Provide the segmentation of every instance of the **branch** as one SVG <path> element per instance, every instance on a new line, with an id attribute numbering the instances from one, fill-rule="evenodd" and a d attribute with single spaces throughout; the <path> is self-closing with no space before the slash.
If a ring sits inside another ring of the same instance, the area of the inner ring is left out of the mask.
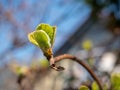
<path id="1" fill-rule="evenodd" d="M 78 63 L 84 67 L 89 73 L 92 77 L 97 83 L 99 86 L 100 90 L 104 90 L 103 89 L 99 79 L 98 78 L 90 67 L 83 62 L 78 58 L 74 56 L 67 54 L 62 54 L 64 55 L 60 55 L 56 57 L 52 58 L 55 62 L 58 62 L 64 59 L 70 59 L 77 62 Z"/>
<path id="2" fill-rule="evenodd" d="M 56 57 L 51 56 L 53 57 L 49 57 L 48 61 L 49 59 L 50 61 L 50 67 L 58 71 L 60 71 L 64 69 L 64 68 L 60 66 L 56 66 L 56 64 L 55 63 L 60 61 L 64 59 L 69 59 L 75 61 L 84 67 L 89 73 L 92 77 L 97 83 L 99 86 L 100 90 L 103 90 L 102 86 L 100 82 L 100 81 L 91 68 L 79 59 L 77 57 L 67 54 L 62 54 L 64 55 L 60 55 Z M 33 83 L 35 83 L 33 79 L 34 77 L 35 79 L 37 74 L 38 75 L 38 73 L 42 70 L 39 68 L 35 69 L 37 70 L 32 70 L 32 73 L 30 69 L 31 74 L 25 75 L 26 76 L 21 78 L 19 75 L 18 80 L 21 82 L 18 82 L 18 83 L 22 89 L 23 90 L 31 90 L 29 89 L 33 90 L 34 89 L 30 86 L 33 86 Z M 31 80 L 31 75 L 33 75 L 32 78 Z M 36 74 L 34 73 L 35 71 L 36 73 Z M 32 81 L 32 82 L 29 81 L 33 80 Z"/>

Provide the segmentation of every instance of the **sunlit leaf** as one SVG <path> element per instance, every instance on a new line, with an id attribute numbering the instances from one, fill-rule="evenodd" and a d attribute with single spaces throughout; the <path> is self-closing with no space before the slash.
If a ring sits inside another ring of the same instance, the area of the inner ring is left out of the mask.
<path id="1" fill-rule="evenodd" d="M 48 36 L 44 31 L 40 30 L 38 31 L 36 31 L 32 34 L 34 34 L 34 38 L 38 44 L 41 48 L 43 50 L 51 47 L 50 40 L 50 38 Z"/>
<path id="2" fill-rule="evenodd" d="M 118 74 L 119 73 L 115 74 L 112 74 L 111 77 L 111 83 L 113 90 L 120 90 L 120 73 Z"/>
<path id="3" fill-rule="evenodd" d="M 92 85 L 92 90 L 100 90 L 98 84 L 95 82 L 93 82 Z"/>
<path id="4" fill-rule="evenodd" d="M 82 85 L 83 86 L 79 86 L 81 87 L 77 90 L 91 90 L 86 86 Z"/>
<path id="5" fill-rule="evenodd" d="M 37 27 L 35 31 L 29 34 L 28 33 L 28 38 L 30 42 L 34 44 L 40 48 L 41 48 L 44 54 L 47 58 L 50 58 L 52 54 L 52 48 L 54 43 L 56 32 L 56 27 L 55 26 L 51 26 L 48 24 L 41 23 L 43 24 L 39 24 Z"/>
<path id="6" fill-rule="evenodd" d="M 31 37 L 29 39 L 31 42 L 32 43 L 40 47 L 44 53 L 48 51 L 48 49 L 50 49 L 51 48 L 50 39 L 48 35 L 46 34 L 47 33 L 41 30 L 37 31 L 35 31 L 31 33 L 27 36 Z M 32 39 L 32 40 L 31 41 L 31 39 Z"/>
<path id="7" fill-rule="evenodd" d="M 34 38 L 33 32 L 28 34 L 28 38 L 30 42 L 37 46 L 39 46 L 35 39 Z"/>
<path id="8" fill-rule="evenodd" d="M 52 47 L 54 42 L 56 31 L 56 27 L 55 26 L 51 26 L 48 24 L 47 24 L 41 23 L 43 24 L 39 24 L 36 29 L 36 31 L 42 30 L 46 32 L 50 39 L 51 47 Z"/>

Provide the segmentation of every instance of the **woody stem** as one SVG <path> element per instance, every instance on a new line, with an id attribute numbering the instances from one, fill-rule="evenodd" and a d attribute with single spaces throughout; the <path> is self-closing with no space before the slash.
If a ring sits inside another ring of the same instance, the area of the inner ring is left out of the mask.
<path id="1" fill-rule="evenodd" d="M 62 54 L 64 55 L 60 55 L 58 56 L 53 58 L 55 62 L 58 62 L 64 59 L 69 59 L 75 61 L 84 67 L 89 73 L 92 77 L 97 83 L 99 86 L 100 90 L 103 90 L 102 86 L 99 79 L 98 78 L 93 71 L 88 65 L 83 62 L 78 58 L 72 55 L 66 54 Z"/>

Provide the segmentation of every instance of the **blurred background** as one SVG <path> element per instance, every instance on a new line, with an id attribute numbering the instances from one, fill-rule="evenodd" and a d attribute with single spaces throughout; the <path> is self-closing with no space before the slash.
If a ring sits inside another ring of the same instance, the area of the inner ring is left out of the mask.
<path id="1" fill-rule="evenodd" d="M 68 53 L 76 56 L 88 64 L 101 79 L 104 82 L 109 84 L 109 78 L 111 73 L 120 73 L 120 0 L 28 0 L 0 0 L 0 90 L 20 90 L 20 87 L 17 82 L 18 74 L 16 74 L 16 67 L 23 67 L 30 68 L 34 66 L 39 66 L 43 70 L 39 74 L 35 72 L 37 77 L 32 78 L 32 86 L 33 90 L 78 90 L 78 88 L 81 84 L 85 84 L 89 86 L 89 85 L 93 80 L 86 70 L 82 67 L 76 63 L 69 60 L 64 60 L 58 64 L 60 64 L 66 68 L 66 70 L 62 72 L 57 72 L 51 69 L 47 70 L 42 68 L 48 67 L 48 63 L 42 53 L 41 50 L 29 42 L 27 37 L 28 33 L 34 31 L 36 27 L 39 23 L 47 23 L 54 26 L 57 26 L 56 38 L 53 50 L 54 50 L 54 57 L 61 54 Z"/>

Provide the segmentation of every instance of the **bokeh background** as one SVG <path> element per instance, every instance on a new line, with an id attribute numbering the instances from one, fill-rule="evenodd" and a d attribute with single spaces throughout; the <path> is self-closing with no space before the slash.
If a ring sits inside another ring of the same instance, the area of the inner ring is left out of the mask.
<path id="1" fill-rule="evenodd" d="M 45 58 L 42 53 L 40 49 L 33 45 L 29 42 L 27 37 L 28 33 L 34 31 L 37 25 L 41 23 L 47 23 L 54 26 L 57 26 L 57 30 L 55 42 L 53 50 L 55 56 L 61 54 L 68 53 L 74 55 L 83 60 L 88 64 L 101 79 L 104 83 L 105 82 L 109 84 L 109 77 L 112 72 L 116 73 L 120 72 L 120 0 L 0 0 L 0 90 L 20 90 L 20 86 L 17 82 L 18 75 L 15 69 L 16 66 L 30 68 L 39 64 L 41 68 L 48 67 L 48 62 L 44 60 Z M 66 68 L 66 70 L 62 72 L 57 72 L 53 70 L 42 70 L 42 72 L 37 73 L 37 77 L 32 78 L 33 82 L 31 87 L 35 90 L 77 90 L 81 84 L 90 84 L 93 80 L 89 74 L 81 66 L 74 62 L 67 60 L 65 60 L 59 63 Z"/>

